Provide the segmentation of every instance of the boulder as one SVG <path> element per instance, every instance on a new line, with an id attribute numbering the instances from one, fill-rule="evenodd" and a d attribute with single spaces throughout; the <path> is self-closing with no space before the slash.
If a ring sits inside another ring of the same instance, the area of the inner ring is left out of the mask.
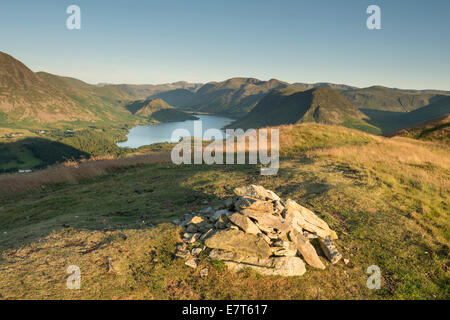
<path id="1" fill-rule="evenodd" d="M 248 209 L 260 212 L 269 213 L 273 213 L 274 211 L 274 206 L 272 202 L 270 201 L 264 201 L 246 197 L 242 197 L 235 203 L 235 207 L 237 210 L 241 210 Z"/>
<path id="2" fill-rule="evenodd" d="M 186 259 L 190 257 L 190 255 L 189 251 L 185 250 L 177 250 L 175 253 L 175 257 L 183 259 Z"/>
<path id="3" fill-rule="evenodd" d="M 262 213 L 248 209 L 247 209 L 242 211 L 243 214 L 248 217 L 257 221 L 259 227 L 262 231 L 269 232 L 279 233 L 284 234 L 289 231 L 291 227 L 289 223 L 284 219 L 280 217 L 269 214 Z"/>
<path id="4" fill-rule="evenodd" d="M 262 239 L 256 235 L 245 233 L 243 231 L 232 229 L 223 230 L 217 231 L 211 236 L 205 240 L 205 245 L 210 248 L 236 252 L 247 255 L 262 258 L 267 258 L 270 256 L 271 252 L 269 245 Z"/>
<path id="5" fill-rule="evenodd" d="M 193 258 L 189 258 L 189 259 L 185 261 L 185 265 L 189 266 L 190 267 L 195 269 L 196 267 L 197 269 L 197 259 Z"/>
<path id="6" fill-rule="evenodd" d="M 342 257 L 342 256 L 338 251 L 332 240 L 329 238 L 325 238 L 327 239 L 320 239 L 320 245 L 325 255 L 332 264 L 334 264 L 338 262 Z"/>
<path id="7" fill-rule="evenodd" d="M 267 243 L 270 245 L 272 240 L 268 236 L 263 233 L 260 233 L 257 235 Z"/>
<path id="8" fill-rule="evenodd" d="M 203 248 L 199 247 L 195 248 L 194 247 L 191 251 L 192 256 L 198 256 L 203 250 Z"/>
<path id="9" fill-rule="evenodd" d="M 190 233 L 193 233 L 204 230 L 209 223 L 209 220 L 203 217 L 199 216 L 193 216 L 187 223 L 186 227 L 186 231 Z"/>
<path id="10" fill-rule="evenodd" d="M 209 230 L 200 237 L 200 240 L 204 241 L 202 240 L 204 240 L 213 234 L 214 234 L 214 229 L 211 229 Z"/>
<path id="11" fill-rule="evenodd" d="M 337 238 L 337 234 L 330 229 L 327 223 L 318 217 L 310 210 L 298 204 L 294 201 L 289 198 L 286 202 L 285 206 L 288 213 L 290 212 L 294 217 L 293 223 L 297 224 L 302 228 L 312 233 L 318 234 L 317 235 L 322 238 L 326 238 L 328 235 L 332 238 Z"/>
<path id="12" fill-rule="evenodd" d="M 241 214 L 237 213 L 234 214 L 228 217 L 228 219 L 246 233 L 255 234 L 255 235 L 261 232 L 257 226 L 247 217 Z"/>
<path id="13" fill-rule="evenodd" d="M 289 236 L 291 240 L 295 245 L 295 246 L 298 251 L 299 255 L 301 255 L 307 264 L 315 268 L 325 270 L 325 266 L 320 259 L 314 247 L 308 240 L 308 239 L 304 237 L 302 233 L 294 231 L 290 231 Z"/>
<path id="14" fill-rule="evenodd" d="M 282 247 L 271 247 L 273 257 L 274 256 L 280 257 L 283 256 L 296 256 L 297 254 L 297 249 L 292 245 L 288 245 L 290 246 L 286 248 Z"/>
<path id="15" fill-rule="evenodd" d="M 251 186 L 246 186 L 234 189 L 234 193 L 239 196 L 242 197 L 248 197 L 261 200 L 280 200 L 280 198 L 273 192 L 269 190 L 267 190 L 263 187 L 262 186 L 250 185 Z"/>
<path id="16" fill-rule="evenodd" d="M 260 258 L 253 256 L 251 256 L 237 252 L 221 250 L 219 249 L 212 249 L 209 255 L 210 259 L 225 261 L 232 261 L 252 265 L 268 267 L 274 267 L 273 259 L 267 258 Z"/>
<path id="17" fill-rule="evenodd" d="M 292 227 L 297 229 L 297 231 L 301 231 L 296 227 L 298 227 L 307 231 L 322 238 L 330 237 L 337 240 L 337 236 L 335 232 L 329 229 L 325 229 L 307 221 L 302 215 L 299 211 L 289 208 L 286 212 L 286 218 L 289 222 Z"/>
<path id="18" fill-rule="evenodd" d="M 250 268 L 263 275 L 274 276 L 302 276 L 306 271 L 305 265 L 301 258 L 295 257 L 277 257 L 273 258 L 273 267 L 270 268 L 266 267 L 257 266 L 241 263 L 230 261 L 224 261 L 228 268 L 236 272 L 246 268 Z"/>
<path id="19" fill-rule="evenodd" d="M 193 234 L 191 238 L 186 241 L 191 244 L 192 244 L 198 241 L 201 236 L 201 234 L 200 233 L 197 233 Z"/>

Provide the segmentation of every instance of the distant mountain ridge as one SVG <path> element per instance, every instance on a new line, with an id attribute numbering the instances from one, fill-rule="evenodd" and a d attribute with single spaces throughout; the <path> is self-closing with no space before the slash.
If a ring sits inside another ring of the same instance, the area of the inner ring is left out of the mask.
<path id="1" fill-rule="evenodd" d="M 310 84 L 306 83 L 300 83 L 296 82 L 298 83 L 293 83 L 292 85 L 301 89 L 307 90 L 319 87 L 328 87 L 337 90 L 346 90 L 359 89 L 356 87 L 343 84 L 338 84 L 322 82 L 323 83 L 314 83 Z"/>
<path id="2" fill-rule="evenodd" d="M 319 87 L 304 91 L 294 86 L 272 91 L 265 97 L 243 118 L 229 125 L 229 127 L 236 128 L 256 128 L 286 124 L 291 124 L 309 122 L 340 125 L 375 132 L 377 129 L 364 121 L 367 117 L 362 113 L 343 96 L 336 91 L 328 87 Z"/>
<path id="3" fill-rule="evenodd" d="M 263 81 L 252 78 L 233 78 L 220 82 L 210 82 L 204 85 L 192 94 L 183 93 L 186 99 L 183 104 L 177 100 L 177 105 L 184 108 L 200 112 L 214 113 L 226 115 L 234 117 L 239 117 L 244 115 L 248 112 L 268 93 L 272 90 L 287 87 L 289 84 L 280 80 L 272 79 L 268 81 Z M 161 97 L 165 96 L 168 102 L 172 97 L 167 98 L 168 93 L 182 94 L 179 91 L 177 92 L 167 92 L 157 96 Z"/>
<path id="4" fill-rule="evenodd" d="M 204 84 L 200 83 L 189 83 L 185 81 L 178 81 L 178 82 L 163 84 L 152 85 L 150 84 L 137 85 L 129 84 L 111 84 L 110 86 L 116 87 L 125 92 L 129 95 L 135 98 L 140 99 L 145 99 L 159 93 L 174 90 L 180 89 L 185 90 L 189 92 L 195 92 Z"/>
<path id="5" fill-rule="evenodd" d="M 445 95 L 449 95 L 450 92 L 435 90 L 406 90 L 389 88 L 381 86 L 373 86 L 366 88 L 357 88 L 340 91 L 346 98 L 356 106 L 360 108 L 401 112 L 409 112 L 427 105 L 439 99 Z"/>
<path id="6" fill-rule="evenodd" d="M 170 84 L 137 86 L 133 85 L 111 85 L 107 84 L 97 85 L 89 84 L 74 78 L 60 76 L 44 72 L 33 72 L 21 62 L 6 53 L 0 52 L 0 126 L 13 126 L 17 125 L 29 127 L 39 127 L 50 124 L 59 126 L 63 123 L 79 122 L 88 123 L 92 122 L 113 123 L 134 123 L 139 120 L 131 113 L 124 106 L 136 100 L 136 96 L 143 95 L 147 98 L 147 94 L 175 88 L 184 88 L 195 91 L 202 84 L 192 84 L 181 81 Z M 175 119 L 192 119 L 193 117 L 184 113 L 172 110 L 163 112 L 165 122 L 171 114 Z"/>
<path id="7" fill-rule="evenodd" d="M 406 113 L 402 112 L 397 112 L 385 111 L 370 109 L 360 109 L 363 113 L 369 117 L 368 123 L 378 127 L 385 133 L 416 125 L 426 121 L 431 120 L 450 114 L 450 96 L 443 96 L 432 103 L 428 105 Z"/>
<path id="8" fill-rule="evenodd" d="M 358 88 L 344 84 L 322 83 L 307 84 L 303 83 L 290 84 L 276 79 L 265 81 L 252 78 L 233 78 L 223 81 L 203 84 L 180 81 L 169 84 L 153 85 L 112 85 L 108 84 L 94 85 L 73 78 L 59 76 L 44 72 L 34 73 L 22 63 L 5 53 L 0 52 L 0 126 L 14 128 L 20 122 L 22 127 L 38 127 L 44 124 L 49 124 L 59 126 L 65 123 L 135 123 L 142 120 L 150 106 L 143 109 L 140 114 L 131 112 L 126 106 L 141 102 L 145 104 L 154 99 L 161 99 L 171 107 L 164 107 L 164 121 L 170 121 L 170 115 L 175 119 L 192 119 L 192 115 L 179 112 L 186 111 L 224 115 L 242 120 L 241 124 L 246 125 L 253 123 L 257 125 L 265 124 L 265 120 L 261 118 L 267 112 L 272 115 L 271 122 L 277 124 L 307 121 L 338 124 L 370 130 L 377 128 L 381 132 L 387 132 L 444 115 L 449 111 L 450 92 L 441 90 L 407 90 L 374 86 L 366 88 Z M 327 98 L 315 106 L 302 101 L 301 91 L 311 95 L 317 100 L 321 91 Z M 306 111 L 300 118 L 298 112 L 304 109 L 315 111 Z M 251 112 L 257 106 L 261 114 Z M 272 114 L 274 109 L 286 114 Z M 178 113 L 172 106 L 179 108 Z M 329 103 L 335 98 L 335 103 Z"/>

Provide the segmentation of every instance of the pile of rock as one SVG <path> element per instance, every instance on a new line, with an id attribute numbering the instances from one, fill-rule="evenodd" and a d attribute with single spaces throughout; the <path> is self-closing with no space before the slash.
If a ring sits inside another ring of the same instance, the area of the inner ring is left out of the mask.
<path id="1" fill-rule="evenodd" d="M 319 257 L 314 246 L 310 243 L 310 239 L 317 239 L 324 254 L 331 263 L 335 264 L 343 257 L 337 250 L 333 242 L 337 237 L 336 233 L 329 228 L 328 224 L 318 217 L 310 210 L 289 199 L 283 201 L 273 192 L 257 185 L 245 186 L 234 190 L 237 197 L 226 199 L 224 206 L 217 211 L 210 207 L 195 215 L 185 215 L 184 220 L 176 222 L 183 228 L 183 242 L 178 244 L 175 256 L 185 259 L 188 266 L 196 268 L 198 255 L 206 249 L 211 259 L 221 260 L 232 270 L 236 271 L 246 268 L 251 268 L 264 275 L 301 276 L 306 272 L 305 263 L 314 268 L 325 269 L 325 265 Z"/>

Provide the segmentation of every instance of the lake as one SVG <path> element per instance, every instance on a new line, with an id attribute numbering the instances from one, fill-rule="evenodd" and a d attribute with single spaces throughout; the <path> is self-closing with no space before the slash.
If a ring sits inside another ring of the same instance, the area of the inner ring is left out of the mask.
<path id="1" fill-rule="evenodd" d="M 116 143 L 120 147 L 124 147 L 137 148 L 141 146 L 164 142 L 171 142 L 172 132 L 177 129 L 187 129 L 193 137 L 202 138 L 205 131 L 209 129 L 220 129 L 234 121 L 235 120 L 229 118 L 211 115 L 194 115 L 200 119 L 198 120 L 190 120 L 179 122 L 173 122 L 156 124 L 152 125 L 138 126 L 132 128 L 127 136 L 128 141 Z M 202 133 L 194 133 L 194 123 L 200 121 L 201 121 L 202 127 Z"/>

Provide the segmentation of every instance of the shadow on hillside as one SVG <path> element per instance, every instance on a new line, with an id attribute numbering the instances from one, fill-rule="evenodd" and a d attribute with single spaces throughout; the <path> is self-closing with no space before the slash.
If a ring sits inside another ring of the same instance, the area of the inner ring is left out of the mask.
<path id="1" fill-rule="evenodd" d="M 250 184 L 260 184 L 284 197 L 293 197 L 301 189 L 307 193 L 323 193 L 329 190 L 331 186 L 315 182 L 313 177 L 294 183 L 282 184 L 279 179 L 288 179 L 293 174 L 289 168 L 281 168 L 277 176 L 261 176 L 259 167 L 252 165 L 187 165 L 177 166 L 170 163 L 159 163 L 150 165 L 136 165 L 131 167 L 115 169 L 112 174 L 85 181 L 79 186 L 74 184 L 50 185 L 33 191 L 30 196 L 14 196 L 2 202 L 0 213 L 0 232 L 8 231 L 8 236 L 0 237 L 0 251 L 22 247 L 37 240 L 64 229 L 109 231 L 152 228 L 163 223 L 169 223 L 185 214 L 198 211 L 205 208 L 219 206 L 227 198 L 233 195 L 233 188 Z M 20 198 L 20 202 L 15 202 L 16 198 Z M 240 179 L 232 179 L 231 175 Z M 28 212 L 25 208 L 31 208 Z"/>
<path id="2" fill-rule="evenodd" d="M 404 117 L 406 113 L 401 112 L 385 111 L 380 110 L 368 109 L 361 108 L 360 111 L 370 118 L 369 119 L 365 119 L 368 123 L 373 125 L 381 129 L 383 133 L 399 129 L 405 126 L 404 121 L 405 123 Z"/>
<path id="3" fill-rule="evenodd" d="M 16 172 L 20 169 L 40 169 L 54 164 L 63 162 L 67 160 L 78 160 L 91 157 L 90 155 L 69 145 L 63 143 L 42 138 L 36 138 L 26 138 L 21 140 L 8 143 L 0 143 L 0 173 Z"/>
<path id="4" fill-rule="evenodd" d="M 135 113 L 140 110 L 143 106 L 149 102 L 146 100 L 138 100 L 127 104 L 123 107 L 133 114 L 137 114 Z"/>

